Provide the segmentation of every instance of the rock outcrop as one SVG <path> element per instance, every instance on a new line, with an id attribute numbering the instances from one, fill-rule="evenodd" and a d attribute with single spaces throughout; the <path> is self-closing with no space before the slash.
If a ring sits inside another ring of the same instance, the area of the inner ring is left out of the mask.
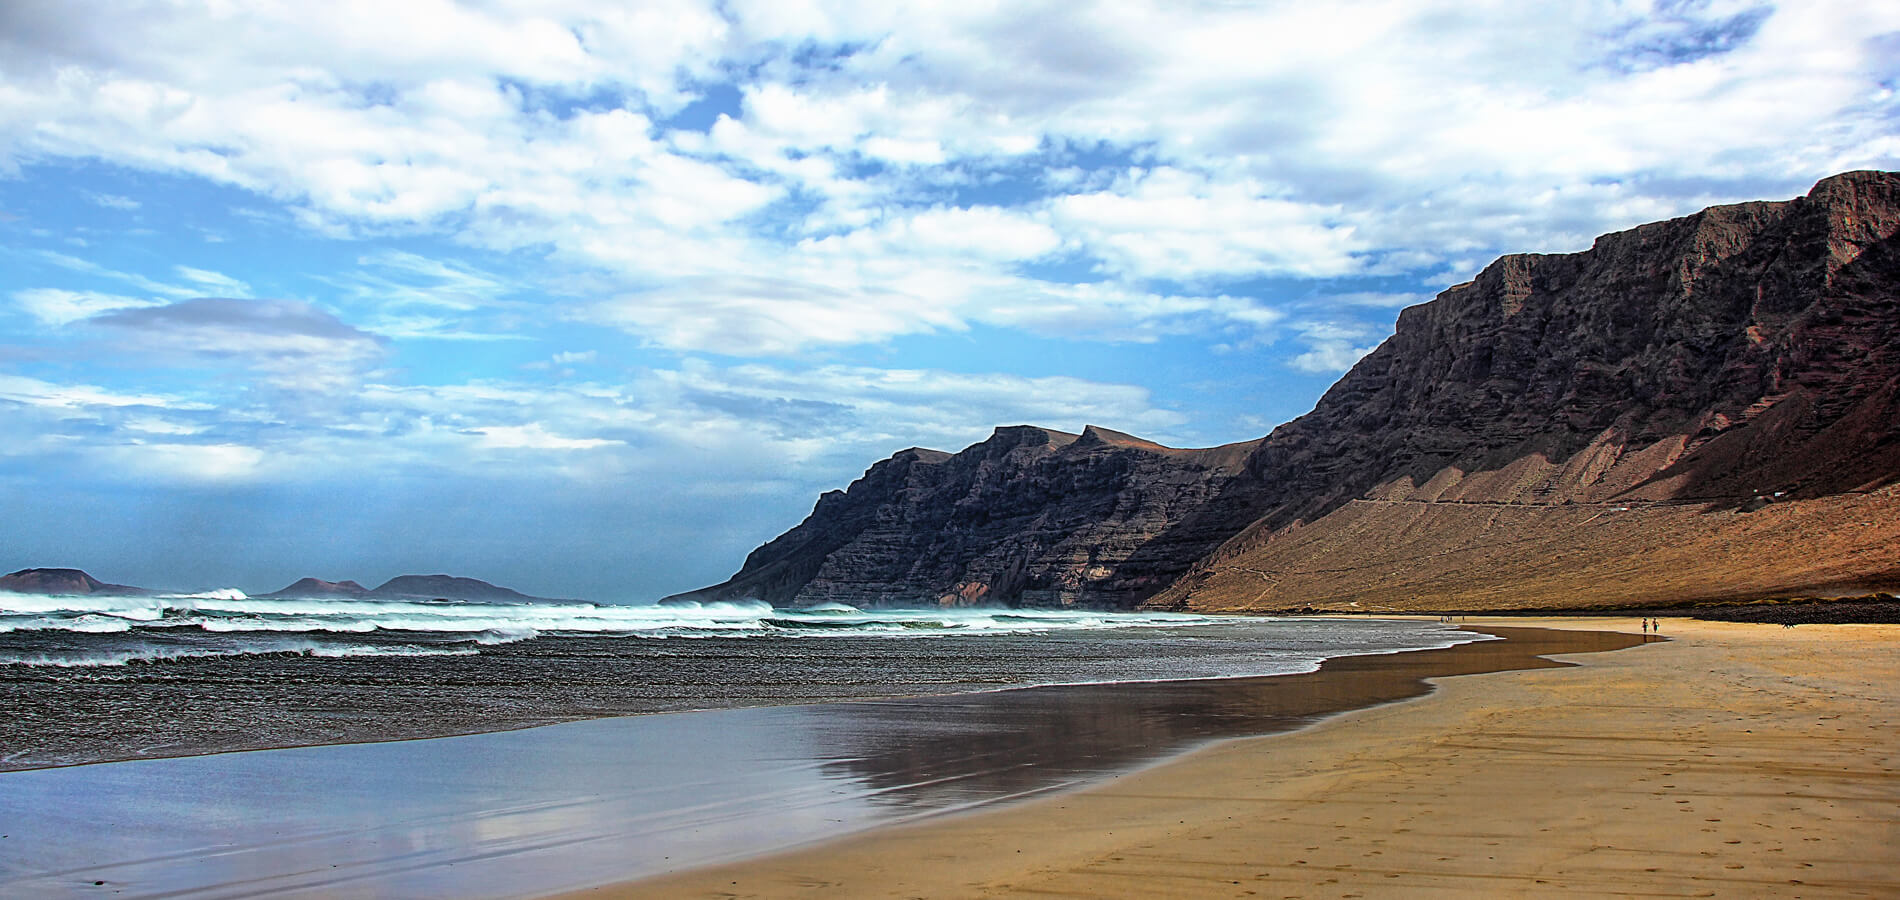
<path id="1" fill-rule="evenodd" d="M 757 598 L 780 604 L 977 602 L 1230 609 L 1564 606 L 1881 589 L 1900 585 L 1895 489 L 1900 461 L 1900 173 L 1854 172 L 1823 180 L 1803 199 L 1737 204 L 1604 236 L 1584 253 L 1506 256 L 1428 303 L 1402 311 L 1395 334 L 1331 388 L 1312 411 L 1259 441 L 1203 451 L 1176 451 L 1093 428 L 1081 436 L 1013 427 L 957 454 L 911 449 L 877 465 L 845 492 L 827 494 L 803 524 L 754 552 L 730 582 L 684 596 L 694 599 Z M 1822 527 L 1837 514 L 1856 517 L 1853 528 Z"/>
<path id="2" fill-rule="evenodd" d="M 837 601 L 860 607 L 931 604 L 1088 605 L 1115 607 L 1134 605 L 1167 585 L 1232 532 L 1201 527 L 1196 514 L 1241 470 L 1256 441 L 1202 450 L 1174 450 L 1107 429 L 1087 427 L 1080 435 L 1027 426 L 997 428 L 991 438 L 956 454 L 911 448 L 875 465 L 847 490 L 825 493 L 804 523 L 752 553 L 740 573 L 726 583 L 667 599 L 706 601 L 756 599 L 787 607 Z"/>
<path id="3" fill-rule="evenodd" d="M 78 595 L 101 594 L 121 596 L 137 596 L 152 593 L 143 588 L 101 582 L 82 570 L 69 568 L 26 568 L 0 577 L 0 591 L 25 594 L 56 595 Z"/>
<path id="4" fill-rule="evenodd" d="M 1900 174 L 1857 172 L 1825 179 L 1804 199 L 1729 205 L 1603 237 L 1582 254 L 1504 256 L 1477 277 L 1401 314 L 1396 334 L 1333 386 L 1310 414 L 1275 430 L 1249 463 L 1250 494 L 1269 501 L 1256 519 L 1153 603 L 1188 608 L 1494 608 L 1750 598 L 1808 592 L 1864 592 L 1900 582 L 1900 548 L 1882 539 L 1898 520 L 1889 488 L 1900 473 Z M 1851 507 L 1855 525 L 1846 531 L 1814 526 Z M 1762 517 L 1767 503 L 1796 504 Z"/>

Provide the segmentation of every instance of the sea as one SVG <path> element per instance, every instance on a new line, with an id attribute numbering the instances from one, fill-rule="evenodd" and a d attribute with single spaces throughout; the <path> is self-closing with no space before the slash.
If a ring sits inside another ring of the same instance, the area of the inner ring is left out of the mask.
<path id="1" fill-rule="evenodd" d="M 986 691 L 1048 685 L 1224 678 L 1312 671 L 1327 657 L 1442 647 L 1480 637 L 1431 622 L 1210 616 L 1178 613 L 988 608 L 859 609 L 839 604 L 780 610 L 763 603 L 637 604 L 259 598 L 230 590 L 151 596 L 46 596 L 0 593 L 0 697 L 12 714 L 0 722 L 0 770 L 232 750 L 494 731 L 605 716 Z"/>
<path id="2" fill-rule="evenodd" d="M 882 825 L 1078 788 L 1219 740 L 1283 731 L 1354 703 L 1277 676 L 1316 671 L 1326 659 L 1444 648 L 1491 638 L 1437 622 L 987 608 L 856 609 L 845 605 L 512 603 L 256 598 L 231 591 L 140 597 L 0 595 L 0 807 L 12 812 L 0 838 L 0 896 L 527 896 L 763 853 Z M 1429 689 L 1405 679 L 1386 701 Z"/>

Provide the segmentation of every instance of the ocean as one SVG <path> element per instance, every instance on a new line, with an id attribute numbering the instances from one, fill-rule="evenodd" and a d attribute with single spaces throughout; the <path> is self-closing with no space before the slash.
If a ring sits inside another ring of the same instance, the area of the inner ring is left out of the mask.
<path id="1" fill-rule="evenodd" d="M 226 590 L 209 593 L 138 597 L 0 595 L 0 696 L 12 714 L 0 722 L 0 768 L 10 769 L 257 748 L 433 736 L 508 729 L 602 716 L 924 695 L 1060 684 L 1236 677 L 1311 671 L 1326 657 L 1449 646 L 1476 636 L 1432 623 L 1000 609 L 858 610 L 836 604 L 782 611 L 763 604 L 661 605 L 261 599 Z"/>

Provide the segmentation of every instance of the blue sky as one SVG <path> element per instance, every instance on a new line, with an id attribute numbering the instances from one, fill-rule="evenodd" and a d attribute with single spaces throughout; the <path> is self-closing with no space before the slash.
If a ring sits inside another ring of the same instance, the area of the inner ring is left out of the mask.
<path id="1" fill-rule="evenodd" d="M 801 520 L 815 498 L 897 449 L 918 445 L 957 450 L 1002 424 L 1101 425 L 1184 446 L 1252 439 L 1306 410 L 1339 374 L 1391 332 L 1398 310 L 1468 278 L 1501 252 L 1583 250 L 1597 234 L 1723 202 L 1793 196 L 1838 170 L 1900 167 L 1900 8 L 1890 3 L 1515 2 L 890 4 L 810 2 L 175 4 L 14 1 L 0 8 L 0 565 L 78 565 L 105 579 L 163 587 L 273 589 L 303 575 L 374 582 L 403 572 L 457 572 L 544 595 L 637 601 L 723 579 L 752 547 Z"/>

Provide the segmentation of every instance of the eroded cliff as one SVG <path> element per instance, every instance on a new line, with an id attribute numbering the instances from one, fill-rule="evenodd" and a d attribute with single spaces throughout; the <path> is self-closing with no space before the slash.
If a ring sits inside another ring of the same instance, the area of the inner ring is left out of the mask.
<path id="1" fill-rule="evenodd" d="M 780 604 L 978 602 L 1230 609 L 1564 606 L 1866 589 L 1900 585 L 1900 519 L 1892 493 L 1900 460 L 1900 174 L 1857 171 L 1823 180 L 1803 199 L 1730 205 L 1605 236 L 1584 253 L 1504 256 L 1475 278 L 1401 314 L 1395 334 L 1332 387 L 1311 412 L 1258 442 L 1180 452 L 1094 428 L 1079 436 L 1014 427 L 957 454 L 911 449 L 877 465 L 846 492 L 827 494 L 804 524 L 754 552 L 732 581 L 685 596 L 695 599 L 757 598 Z"/>
<path id="2" fill-rule="evenodd" d="M 705 601 L 751 599 L 796 606 L 838 601 L 860 607 L 929 604 L 1091 605 L 1117 607 L 1136 604 L 1166 586 L 1233 532 L 1229 528 L 1202 528 L 1195 515 L 1237 474 L 1257 441 L 1203 450 L 1177 450 L 1093 426 L 1079 435 L 1028 426 L 998 428 L 991 438 L 955 454 L 911 448 L 875 465 L 847 490 L 826 493 L 805 522 L 752 553 L 739 573 L 726 583 L 669 599 Z"/>

